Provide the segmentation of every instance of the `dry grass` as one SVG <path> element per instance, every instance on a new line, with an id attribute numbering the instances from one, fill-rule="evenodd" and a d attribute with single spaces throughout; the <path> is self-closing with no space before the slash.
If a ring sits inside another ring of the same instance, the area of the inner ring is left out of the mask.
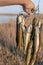
<path id="1" fill-rule="evenodd" d="M 0 65 L 25 65 L 25 54 L 17 49 L 16 44 L 16 22 L 12 21 L 14 20 L 9 20 L 8 22 L 1 24 L 0 25 Z M 43 62 L 43 27 L 42 25 L 41 36 L 40 49 L 38 57 L 38 61 L 39 61 Z M 33 20 L 30 21 L 28 18 L 29 22 L 27 20 L 26 25 L 27 27 L 27 23 L 28 24 Z M 43 22 L 43 19 L 40 20 Z"/>

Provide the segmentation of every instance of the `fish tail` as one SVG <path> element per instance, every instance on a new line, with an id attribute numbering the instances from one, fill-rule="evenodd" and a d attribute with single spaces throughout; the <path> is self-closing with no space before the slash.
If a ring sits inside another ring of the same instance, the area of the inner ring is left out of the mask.
<path id="1" fill-rule="evenodd" d="M 29 65 L 31 57 L 32 48 L 33 42 L 31 41 L 27 49 L 26 61 L 26 65 Z"/>

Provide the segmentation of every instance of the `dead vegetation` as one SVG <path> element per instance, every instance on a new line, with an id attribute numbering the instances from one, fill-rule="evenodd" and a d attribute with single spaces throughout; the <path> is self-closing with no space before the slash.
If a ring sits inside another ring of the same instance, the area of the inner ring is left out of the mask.
<path id="1" fill-rule="evenodd" d="M 16 22 L 12 21 L 14 20 L 9 20 L 8 22 L 1 24 L 0 25 L 0 65 L 25 65 L 25 54 L 17 49 L 16 44 Z M 40 49 L 38 57 L 38 62 L 41 61 L 39 62 L 43 62 L 43 26 L 42 24 L 41 37 Z M 31 22 L 26 22 L 29 24 Z M 29 21 L 30 21 L 30 20 L 29 19 Z M 42 20 L 42 22 L 43 22 L 43 21 Z M 27 24 L 26 25 L 27 27 Z M 42 65 L 43 65 L 43 64 L 42 63 Z"/>

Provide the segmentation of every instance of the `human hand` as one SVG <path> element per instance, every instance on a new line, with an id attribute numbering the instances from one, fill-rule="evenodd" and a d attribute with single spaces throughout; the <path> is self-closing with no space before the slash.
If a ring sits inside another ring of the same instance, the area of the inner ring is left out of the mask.
<path id="1" fill-rule="evenodd" d="M 23 1 L 23 8 L 26 13 L 30 14 L 34 12 L 35 8 L 35 7 L 34 3 L 30 0 L 27 0 Z"/>

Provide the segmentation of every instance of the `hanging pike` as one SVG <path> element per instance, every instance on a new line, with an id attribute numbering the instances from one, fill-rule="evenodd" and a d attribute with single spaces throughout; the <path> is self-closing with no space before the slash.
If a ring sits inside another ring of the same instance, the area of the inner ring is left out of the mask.
<path id="1" fill-rule="evenodd" d="M 24 24 L 25 26 L 25 17 L 23 15 L 19 15 L 17 19 L 17 31 L 16 35 L 18 35 L 16 37 L 17 45 L 20 50 L 22 49 L 23 41 L 23 32 L 25 29 Z"/>
<path id="2" fill-rule="evenodd" d="M 25 51 L 26 51 L 28 44 L 29 46 L 30 40 L 32 29 L 32 24 L 30 24 L 27 30 L 26 36 L 25 45 L 26 43 L 25 47 Z"/>
<path id="3" fill-rule="evenodd" d="M 35 35 L 34 44 L 34 48 L 33 52 L 34 50 L 33 56 L 31 60 L 30 65 L 34 65 L 37 55 L 37 54 L 39 50 L 39 43 L 40 31 L 40 23 L 39 21 L 39 26 L 38 24 L 35 28 Z"/>

